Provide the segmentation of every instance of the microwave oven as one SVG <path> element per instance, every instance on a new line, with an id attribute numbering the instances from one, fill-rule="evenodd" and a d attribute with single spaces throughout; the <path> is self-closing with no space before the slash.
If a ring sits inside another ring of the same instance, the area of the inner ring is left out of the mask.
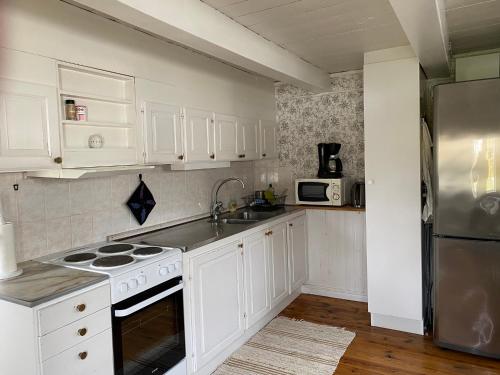
<path id="1" fill-rule="evenodd" d="M 320 205 L 329 206 L 342 206 L 350 203 L 350 181 L 348 177 L 341 177 L 343 178 L 322 179 L 324 178 L 302 179 L 297 179 L 295 182 L 295 188 L 296 204 Z"/>

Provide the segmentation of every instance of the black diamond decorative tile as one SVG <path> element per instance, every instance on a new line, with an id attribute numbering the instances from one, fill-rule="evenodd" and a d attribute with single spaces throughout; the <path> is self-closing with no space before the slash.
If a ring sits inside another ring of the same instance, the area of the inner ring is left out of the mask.
<path id="1" fill-rule="evenodd" d="M 140 176 L 141 181 L 140 181 L 139 185 L 128 200 L 127 205 L 138 222 L 141 226 L 144 223 L 156 204 L 153 195 Z"/>

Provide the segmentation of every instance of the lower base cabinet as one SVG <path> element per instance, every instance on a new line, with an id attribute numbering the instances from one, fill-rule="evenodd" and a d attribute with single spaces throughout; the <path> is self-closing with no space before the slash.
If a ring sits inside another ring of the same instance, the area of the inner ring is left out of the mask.
<path id="1" fill-rule="evenodd" d="M 287 223 L 281 223 L 272 227 L 267 233 L 269 237 L 268 244 L 269 248 L 270 266 L 270 274 L 271 308 L 273 308 L 281 302 L 289 293 L 288 273 L 287 240 Z"/>
<path id="2" fill-rule="evenodd" d="M 300 215 L 295 215 L 289 220 L 283 218 L 264 230 L 243 233 L 239 239 L 219 247 L 207 246 L 185 254 L 184 263 L 189 275 L 185 290 L 186 312 L 187 336 L 187 356 L 191 361 L 188 367 L 188 374 L 209 374 L 215 362 L 220 363 L 231 345 L 244 336 L 246 330 L 254 330 L 271 320 L 288 296 L 300 289 L 306 274 L 306 247 L 305 216 L 303 211 Z M 289 279 L 294 274 L 294 280 Z"/>
<path id="3" fill-rule="evenodd" d="M 269 253 L 267 243 L 267 237 L 264 231 L 260 231 L 243 239 L 244 257 L 244 263 L 246 298 L 246 308 L 247 312 L 246 329 L 252 326 L 258 321 L 264 317 L 271 309 L 269 285 Z"/>
<path id="4" fill-rule="evenodd" d="M 361 211 L 350 211 L 316 210 L 307 210 L 308 244 L 308 277 L 303 290 L 308 293 L 352 300 L 366 301 L 367 297 L 365 221 L 365 213 Z"/>
<path id="5" fill-rule="evenodd" d="M 244 317 L 243 262 L 242 249 L 239 241 L 212 250 L 192 259 L 192 297 L 193 328 L 196 364 L 196 368 L 201 368 L 218 353 L 242 334 L 244 330 Z"/>

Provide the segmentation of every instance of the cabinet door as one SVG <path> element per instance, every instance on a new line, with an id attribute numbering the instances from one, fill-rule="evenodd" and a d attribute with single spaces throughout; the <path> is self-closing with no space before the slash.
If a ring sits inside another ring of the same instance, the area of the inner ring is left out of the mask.
<path id="1" fill-rule="evenodd" d="M 208 111 L 189 108 L 186 108 L 185 119 L 185 143 L 186 161 L 192 162 L 201 161 L 208 161 L 214 159 L 214 122 L 213 113 Z"/>
<path id="2" fill-rule="evenodd" d="M 247 322 L 247 328 L 251 326 L 262 318 L 270 309 L 269 282 L 269 260 L 266 242 L 265 231 L 243 238 L 244 252 L 245 287 Z"/>
<path id="3" fill-rule="evenodd" d="M 193 328 L 196 368 L 201 368 L 234 341 L 242 335 L 244 330 L 243 305 L 243 264 L 241 250 L 237 241 L 196 257 L 192 261 L 191 275 L 192 281 L 192 290 Z"/>
<path id="4" fill-rule="evenodd" d="M 288 245 L 290 265 L 290 292 L 291 292 L 299 288 L 305 282 L 306 276 L 307 254 L 306 228 L 305 215 L 297 218 L 288 223 Z"/>
<path id="5" fill-rule="evenodd" d="M 250 119 L 239 119 L 238 134 L 238 144 L 237 151 L 238 155 L 243 155 L 239 159 L 248 160 L 252 160 L 259 159 L 259 151 L 260 147 L 259 142 L 259 121 Z"/>
<path id="6" fill-rule="evenodd" d="M 143 104 L 145 128 L 146 158 L 146 162 L 151 163 L 169 163 L 180 162 L 183 158 L 182 140 L 181 111 L 180 107 L 162 103 L 144 102 Z"/>
<path id="7" fill-rule="evenodd" d="M 271 303 L 271 308 L 273 308 L 281 302 L 288 294 L 288 272 L 287 241 L 287 227 L 285 223 L 281 223 L 272 227 L 268 233 L 268 244 L 270 264 L 270 281 Z"/>
<path id="8" fill-rule="evenodd" d="M 220 161 L 230 161 L 238 159 L 237 143 L 238 131 L 238 121 L 235 116 L 215 114 L 215 151 L 216 159 Z"/>
<path id="9" fill-rule="evenodd" d="M 60 156 L 59 129 L 57 109 L 57 89 L 51 86 L 4 79 L 0 79 L 0 168 L 24 170 L 57 167 L 53 159 Z"/>
<path id="10" fill-rule="evenodd" d="M 277 124 L 272 121 L 268 121 L 262 120 L 260 126 L 260 131 L 261 153 L 261 158 L 266 158 L 266 159 L 278 157 L 277 144 Z"/>

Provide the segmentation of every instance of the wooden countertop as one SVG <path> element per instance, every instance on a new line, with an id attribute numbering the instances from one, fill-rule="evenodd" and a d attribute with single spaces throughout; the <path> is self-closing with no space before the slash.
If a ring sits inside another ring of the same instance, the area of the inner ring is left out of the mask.
<path id="1" fill-rule="evenodd" d="M 306 209 L 326 210 L 341 211 L 342 211 L 365 212 L 365 208 L 358 208 L 351 206 L 348 205 L 339 207 L 337 206 L 332 206 L 312 205 L 296 205 L 296 207 L 300 207 Z"/>

